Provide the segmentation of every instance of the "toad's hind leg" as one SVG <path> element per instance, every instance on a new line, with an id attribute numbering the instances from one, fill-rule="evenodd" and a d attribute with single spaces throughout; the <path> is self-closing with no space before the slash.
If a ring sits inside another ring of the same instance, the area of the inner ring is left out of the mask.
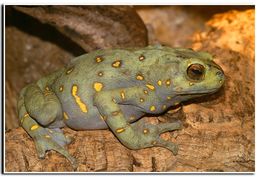
<path id="1" fill-rule="evenodd" d="M 57 128 L 54 129 L 44 128 L 53 122 L 54 122 L 57 116 L 61 115 L 61 107 L 57 97 L 53 92 L 47 90 L 43 92 L 36 84 L 32 84 L 22 89 L 20 97 L 18 103 L 18 112 L 20 121 L 22 126 L 26 131 L 33 139 L 35 143 L 37 152 L 40 158 L 44 158 L 47 150 L 54 150 L 65 156 L 72 164 L 75 169 L 77 166 L 76 160 L 72 157 L 64 147 L 64 146 L 70 142 L 70 140 L 64 136 L 61 130 Z"/>

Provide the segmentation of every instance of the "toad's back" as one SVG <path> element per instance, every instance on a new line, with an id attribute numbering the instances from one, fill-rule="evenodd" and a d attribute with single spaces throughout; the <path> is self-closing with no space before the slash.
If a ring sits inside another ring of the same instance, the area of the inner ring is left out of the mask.
<path id="1" fill-rule="evenodd" d="M 52 89 L 56 94 L 62 106 L 64 119 L 67 125 L 75 129 L 89 129 L 106 128 L 107 126 L 100 115 L 97 109 L 93 104 L 93 96 L 97 92 L 122 88 L 128 88 L 136 86 L 142 87 L 147 83 L 151 83 L 151 80 L 155 80 L 155 75 L 150 73 L 152 72 L 150 67 L 156 63 L 158 65 L 162 55 L 166 55 L 168 53 L 172 55 L 172 51 L 170 52 L 166 50 L 163 52 L 159 52 L 153 48 L 142 50 L 102 50 L 81 56 L 75 59 L 64 69 L 51 86 Z M 125 106 L 121 105 L 121 108 L 129 121 L 133 121 L 143 115 L 142 109 L 134 106 Z M 156 72 L 156 77 L 160 78 L 160 73 Z M 161 68 L 162 73 L 166 68 Z"/>

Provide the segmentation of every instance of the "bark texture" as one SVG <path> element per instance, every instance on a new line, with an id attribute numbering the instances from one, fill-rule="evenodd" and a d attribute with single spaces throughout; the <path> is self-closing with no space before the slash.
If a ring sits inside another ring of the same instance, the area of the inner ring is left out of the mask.
<path id="1" fill-rule="evenodd" d="M 255 170 L 255 144 L 254 111 L 255 107 L 254 98 L 254 47 L 254 24 L 255 20 L 254 15 L 255 11 L 253 9 L 244 11 L 231 11 L 213 16 L 207 23 L 203 31 L 194 34 L 192 38 L 192 47 L 197 50 L 205 50 L 215 55 L 214 61 L 222 67 L 225 73 L 227 79 L 224 87 L 216 94 L 185 103 L 182 108 L 171 109 L 165 114 L 158 117 L 147 117 L 146 120 L 154 124 L 171 121 L 175 119 L 181 119 L 185 125 L 182 130 L 166 133 L 161 136 L 165 139 L 179 144 L 179 152 L 177 156 L 172 155 L 172 153 L 166 149 L 158 147 L 144 149 L 135 151 L 127 149 L 117 140 L 111 132 L 107 130 L 83 131 L 74 131 L 64 127 L 65 134 L 74 137 L 74 142 L 68 146 L 69 152 L 79 160 L 79 168 L 75 171 L 132 171 L 136 172 L 155 171 L 161 172 L 166 171 L 189 172 L 203 171 L 232 172 L 251 172 Z M 42 160 L 38 159 L 33 142 L 22 128 L 17 128 L 6 132 L 6 142 L 5 170 L 9 172 L 14 171 L 72 171 L 72 167 L 66 159 L 58 153 L 51 151 L 47 153 L 46 158 Z"/>
<path id="2" fill-rule="evenodd" d="M 86 51 L 90 51 L 103 48 L 120 47 L 141 47 L 147 44 L 146 33 L 146 29 L 141 19 L 135 12 L 133 8 L 122 6 L 50 6 L 28 7 L 17 6 L 14 8 L 39 20 L 40 22 L 49 24 L 55 27 L 59 31 L 66 36 L 76 43 Z"/>

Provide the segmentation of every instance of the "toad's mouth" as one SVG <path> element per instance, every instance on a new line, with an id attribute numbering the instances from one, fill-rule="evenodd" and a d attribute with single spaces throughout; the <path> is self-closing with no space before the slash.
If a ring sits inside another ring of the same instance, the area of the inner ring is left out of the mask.
<path id="1" fill-rule="evenodd" d="M 194 91 L 178 92 L 178 95 L 203 95 L 212 94 L 218 91 L 219 89 L 220 88 L 216 88 L 212 89 L 209 89 L 201 91 L 195 90 Z"/>

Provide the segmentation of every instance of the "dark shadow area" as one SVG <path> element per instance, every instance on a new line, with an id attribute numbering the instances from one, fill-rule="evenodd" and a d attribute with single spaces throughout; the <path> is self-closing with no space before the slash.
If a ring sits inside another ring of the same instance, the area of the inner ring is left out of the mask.
<path id="1" fill-rule="evenodd" d="M 48 41 L 57 45 L 73 54 L 74 56 L 78 56 L 82 54 L 86 53 L 86 51 L 69 38 L 64 35 L 61 33 L 55 28 L 48 24 L 44 24 L 32 17 L 17 11 L 11 6 L 6 6 L 5 10 L 6 12 L 6 26 L 4 27 L 13 26 L 26 33 L 31 35 L 36 36 L 45 41 Z"/>

